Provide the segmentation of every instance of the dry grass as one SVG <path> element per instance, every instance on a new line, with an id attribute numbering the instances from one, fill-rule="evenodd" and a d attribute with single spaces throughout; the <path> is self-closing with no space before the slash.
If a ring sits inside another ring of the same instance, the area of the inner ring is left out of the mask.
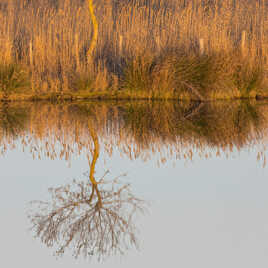
<path id="1" fill-rule="evenodd" d="M 85 0 L 2 0 L 0 4 L 0 64 L 20 64 L 31 77 L 31 94 L 36 94 L 77 91 L 81 89 L 88 91 L 101 92 L 113 89 L 119 83 L 120 92 L 124 90 L 128 96 L 146 96 L 152 98 L 156 96 L 199 98 L 230 98 L 256 94 L 255 90 L 267 89 L 268 53 L 268 6 L 264 0 L 255 1 L 251 0 L 239 1 L 227 0 L 223 1 L 213 0 L 154 0 L 96 1 L 96 14 L 99 24 L 99 31 L 97 45 L 91 62 L 87 62 L 87 52 L 93 32 Z M 141 77 L 133 76 L 133 67 L 140 73 Z M 137 87 L 145 93 L 136 93 Z M 203 44 L 200 49 L 200 39 L 203 39 Z M 174 61 L 178 69 L 173 70 Z M 246 65 L 245 71 L 240 68 Z M 243 30 L 247 35 L 243 38 Z M 259 67 L 255 69 L 256 61 Z M 181 79 L 176 78 L 178 73 Z M 223 55 L 219 60 L 219 55 Z"/>

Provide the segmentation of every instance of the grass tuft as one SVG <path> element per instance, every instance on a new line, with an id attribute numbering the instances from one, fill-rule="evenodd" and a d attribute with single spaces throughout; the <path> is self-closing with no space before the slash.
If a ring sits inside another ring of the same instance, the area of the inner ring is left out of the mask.
<path id="1" fill-rule="evenodd" d="M 264 79 L 264 73 L 263 66 L 258 63 L 257 63 L 252 66 L 248 63 L 243 62 L 237 65 L 234 74 L 234 83 L 240 92 L 242 98 L 247 98 L 249 97 L 251 92 L 262 88 L 263 83 Z"/>
<path id="2" fill-rule="evenodd" d="M 13 64 L 0 64 L 0 89 L 4 95 L 4 99 L 8 98 L 8 96 L 12 93 L 16 92 L 17 93 L 22 89 L 30 85 L 29 81 L 29 77 L 27 73 L 23 68 L 18 65 L 11 63 Z"/>

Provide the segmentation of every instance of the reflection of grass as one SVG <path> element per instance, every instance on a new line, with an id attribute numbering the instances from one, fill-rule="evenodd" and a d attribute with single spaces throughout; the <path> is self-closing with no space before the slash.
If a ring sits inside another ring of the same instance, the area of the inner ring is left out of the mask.
<path id="1" fill-rule="evenodd" d="M 173 104 L 169 105 L 170 111 L 164 103 L 158 102 L 150 104 L 149 105 L 145 102 L 141 103 L 134 103 L 129 105 L 122 114 L 124 119 L 125 129 L 129 135 L 135 137 L 136 141 L 144 145 L 149 144 L 152 137 L 160 137 L 163 139 L 170 137 L 172 132 L 176 129 L 176 123 L 180 123 L 178 121 L 181 109 L 176 110 L 177 105 Z"/>
<path id="2" fill-rule="evenodd" d="M 262 121 L 262 117 L 255 108 L 256 107 L 252 106 L 249 102 L 242 102 L 238 109 L 237 113 L 234 116 L 234 124 L 238 133 L 241 138 L 251 132 L 252 128 L 258 131 L 260 129 Z"/>
<path id="3" fill-rule="evenodd" d="M 11 136 L 15 137 L 19 135 L 21 131 L 22 131 L 26 128 L 26 124 L 29 118 L 29 112 L 27 108 L 19 107 L 10 107 L 6 104 L 2 104 L 0 107 L 0 131 L 2 131 L 4 135 L 8 136 L 12 135 Z"/>
<path id="4" fill-rule="evenodd" d="M 204 107 L 200 114 L 188 121 L 185 130 L 186 135 L 189 129 L 191 131 L 187 134 L 193 136 L 209 145 L 219 147 L 234 146 L 240 147 L 247 144 L 250 140 L 255 138 L 258 133 L 263 127 L 261 118 L 264 116 L 257 110 L 255 106 L 247 102 L 241 102 L 239 103 L 233 103 L 232 105 L 228 104 L 216 106 L 208 106 Z"/>
<path id="5" fill-rule="evenodd" d="M 145 102 L 104 102 L 70 103 L 53 105 L 47 104 L 32 106 L 31 123 L 31 130 L 32 136 L 29 145 L 34 147 L 35 154 L 44 154 L 52 158 L 60 157 L 70 160 L 74 154 L 88 153 L 92 152 L 92 142 L 88 128 L 89 121 L 94 127 L 101 143 L 105 143 L 104 149 L 110 154 L 118 147 L 121 152 L 131 157 L 135 157 L 158 151 L 165 151 L 164 148 L 180 148 L 181 151 L 195 148 L 201 152 L 206 147 L 222 150 L 229 150 L 233 147 L 242 148 L 258 141 L 263 137 L 266 129 L 267 113 L 266 104 L 262 105 L 258 102 L 239 101 L 227 102 L 216 102 L 206 103 L 201 102 L 185 103 L 157 101 Z M 27 108 L 24 112 L 11 103 L 9 109 L 2 109 L 1 118 L 1 133 L 26 136 L 22 129 L 26 126 L 27 118 Z M 48 144 L 43 143 L 44 139 L 49 140 Z"/>
<path id="6" fill-rule="evenodd" d="M 252 131 L 257 134 L 262 128 L 263 116 L 256 107 L 248 102 L 232 103 L 217 105 L 205 105 L 199 107 L 201 104 L 184 109 L 177 103 L 168 104 L 160 103 L 156 103 L 152 105 L 142 104 L 133 105 L 128 108 L 124 114 L 124 119 L 126 131 L 143 147 L 146 147 L 156 139 L 159 139 L 166 142 L 171 142 L 178 138 L 185 141 L 194 140 L 199 143 L 204 143 L 208 145 L 217 146 L 236 145 L 239 147 L 248 142 L 252 138 Z"/>

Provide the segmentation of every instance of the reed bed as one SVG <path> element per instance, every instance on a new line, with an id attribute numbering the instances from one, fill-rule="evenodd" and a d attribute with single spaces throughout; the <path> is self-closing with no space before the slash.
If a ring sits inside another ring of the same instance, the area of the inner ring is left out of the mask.
<path id="1" fill-rule="evenodd" d="M 36 96 L 48 95 L 53 96 L 68 94 L 85 97 L 95 96 L 113 98 L 171 98 L 204 99 L 254 97 L 258 94 L 266 97 L 268 86 L 268 6 L 265 0 L 226 1 L 212 0 L 127 0 L 95 1 L 95 11 L 99 26 L 97 45 L 93 53 L 91 62 L 86 57 L 93 33 L 93 29 L 86 0 L 1 0 L 0 7 L 0 84 L 4 96 L 14 91 L 21 94 Z M 3 85 L 7 79 L 15 80 L 23 72 L 24 82 L 9 90 Z M 1 70 L 13 65 L 16 70 L 15 76 L 9 76 Z"/>

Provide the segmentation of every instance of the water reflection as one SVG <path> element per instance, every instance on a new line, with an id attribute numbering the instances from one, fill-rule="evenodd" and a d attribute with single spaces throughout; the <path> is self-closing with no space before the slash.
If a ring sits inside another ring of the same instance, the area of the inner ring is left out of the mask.
<path id="1" fill-rule="evenodd" d="M 24 129 L 26 128 L 26 124 L 29 118 L 29 108 L 24 106 L 24 107 L 19 106 L 15 105 L 9 105 L 11 104 L 4 102 L 0 107 L 0 128 L 1 138 L 6 137 L 17 138 Z"/>
<path id="2" fill-rule="evenodd" d="M 179 159 L 191 159 L 195 155 L 202 157 L 208 157 L 213 153 L 218 156 L 232 152 L 235 147 L 238 151 L 245 148 L 250 150 L 253 145 L 257 145 L 260 159 L 264 159 L 264 152 L 266 148 L 266 139 L 268 115 L 268 106 L 266 102 L 244 101 L 238 101 L 205 103 L 151 102 L 99 102 L 52 104 L 44 103 L 1 106 L 0 133 L 0 139 L 3 147 L 21 146 L 25 149 L 29 149 L 35 158 L 48 157 L 52 159 L 59 158 L 70 161 L 73 156 L 84 154 L 90 157 L 95 145 L 89 137 L 88 119 L 92 121 L 104 150 L 111 155 L 115 149 L 131 159 L 141 158 L 145 161 L 157 152 L 159 162 L 165 162 L 168 158 Z M 15 136 L 20 141 L 15 143 Z"/>
<path id="3" fill-rule="evenodd" d="M 100 147 L 97 135 L 89 120 L 88 126 L 94 145 L 93 157 L 90 163 L 90 170 L 85 179 L 80 181 L 74 180 L 72 184 L 61 186 L 57 188 L 49 189 L 52 196 L 51 202 L 36 201 L 32 202 L 32 209 L 29 216 L 35 236 L 40 238 L 43 243 L 50 247 L 57 247 L 56 254 L 61 256 L 68 249 L 72 250 L 75 257 L 82 255 L 86 257 L 94 256 L 100 261 L 111 255 L 122 254 L 131 246 L 138 246 L 134 221 L 137 212 L 143 212 L 145 208 L 145 202 L 132 194 L 130 184 L 122 183 L 119 178 L 108 181 L 106 178 L 107 173 L 99 180 L 95 180 L 95 166 L 99 156 Z"/>
<path id="4" fill-rule="evenodd" d="M 129 107 L 124 115 L 125 126 L 139 144 L 144 148 L 148 147 L 154 138 L 159 138 L 163 141 L 174 142 L 178 136 L 186 145 L 190 141 L 198 144 L 197 139 L 201 145 L 206 145 L 219 147 L 234 146 L 241 147 L 247 144 L 249 140 L 259 138 L 262 131 L 265 126 L 264 121 L 264 115 L 257 105 L 249 102 L 214 103 L 206 104 L 205 103 L 191 103 L 185 107 L 174 104 L 169 106 L 158 104 L 150 106 L 145 103 Z"/>
<path id="5" fill-rule="evenodd" d="M 132 159 L 141 158 L 145 161 L 154 155 L 158 155 L 160 163 L 164 163 L 168 158 L 176 159 L 180 158 L 192 159 L 196 154 L 200 157 L 219 156 L 246 149 L 258 153 L 257 158 L 265 163 L 265 154 L 267 139 L 268 104 L 264 102 L 248 101 L 235 101 L 231 102 L 196 103 L 161 102 L 112 102 L 62 103 L 53 105 L 48 103 L 29 104 L 0 104 L 0 135 L 1 153 L 5 154 L 8 148 L 20 148 L 29 150 L 34 157 L 43 158 L 71 160 L 73 156 L 81 155 L 89 160 L 89 171 L 83 179 L 75 180 L 70 184 L 51 189 L 51 201 L 36 201 L 32 203 L 31 210 L 29 215 L 35 235 L 47 246 L 55 248 L 56 254 L 61 255 L 68 249 L 72 250 L 74 256 L 96 257 L 100 261 L 113 254 L 122 254 L 130 247 L 137 247 L 137 240 L 135 222 L 135 213 L 144 211 L 146 204 L 132 193 L 130 185 L 124 183 L 122 178 L 108 179 L 108 172 L 100 179 L 95 179 L 95 166 L 101 152 L 109 158 L 115 151 Z"/>

